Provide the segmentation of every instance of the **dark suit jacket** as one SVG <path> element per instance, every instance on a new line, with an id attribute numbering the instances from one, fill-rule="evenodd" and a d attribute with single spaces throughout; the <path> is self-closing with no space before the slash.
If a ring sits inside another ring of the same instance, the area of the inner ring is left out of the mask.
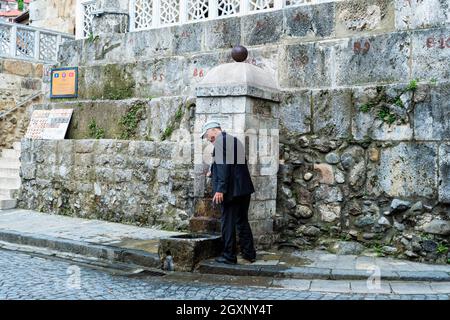
<path id="1" fill-rule="evenodd" d="M 231 201 L 234 197 L 252 194 L 255 190 L 251 179 L 245 155 L 245 150 L 243 145 L 237 138 L 230 135 L 223 131 L 217 138 L 214 145 L 213 158 L 213 162 L 211 168 L 213 188 L 213 192 L 220 192 L 224 193 L 224 201 L 227 202 Z"/>

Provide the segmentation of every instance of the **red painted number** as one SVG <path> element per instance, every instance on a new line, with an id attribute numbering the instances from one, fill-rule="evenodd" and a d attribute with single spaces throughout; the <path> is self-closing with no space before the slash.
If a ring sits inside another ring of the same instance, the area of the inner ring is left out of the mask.
<path id="1" fill-rule="evenodd" d="M 370 42 L 366 40 L 365 42 L 361 41 L 359 41 L 355 42 L 353 46 L 353 50 L 355 54 L 363 54 L 367 53 L 370 49 L 371 47 Z"/>
<path id="2" fill-rule="evenodd" d="M 427 37 L 426 45 L 429 49 L 430 48 L 436 47 L 441 49 L 450 48 L 450 38 L 445 39 L 444 37 L 441 37 L 437 39 L 434 37 L 429 37 L 428 39 Z"/>

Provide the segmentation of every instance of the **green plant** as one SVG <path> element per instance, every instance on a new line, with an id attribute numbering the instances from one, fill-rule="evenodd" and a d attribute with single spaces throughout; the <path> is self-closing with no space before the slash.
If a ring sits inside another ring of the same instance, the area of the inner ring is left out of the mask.
<path id="1" fill-rule="evenodd" d="M 94 37 L 94 34 L 91 32 L 86 39 L 86 40 L 88 43 L 92 43 L 100 38 L 99 37 L 98 35 Z"/>
<path id="2" fill-rule="evenodd" d="M 119 123 L 121 127 L 121 133 L 120 138 L 124 140 L 127 140 L 136 134 L 135 133 L 137 127 L 140 120 L 139 111 L 145 106 L 142 104 L 137 104 L 132 106 L 128 112 L 120 119 Z"/>
<path id="3" fill-rule="evenodd" d="M 17 0 L 18 5 L 18 9 L 19 11 L 23 11 L 24 9 L 24 0 Z"/>
<path id="4" fill-rule="evenodd" d="M 349 241 L 351 240 L 351 236 L 347 233 L 343 233 L 345 234 L 341 234 L 340 239 L 342 241 Z"/>
<path id="5" fill-rule="evenodd" d="M 181 120 L 183 116 L 183 112 L 181 106 L 177 111 L 175 115 L 175 121 L 179 121 Z"/>
<path id="6" fill-rule="evenodd" d="M 161 140 L 163 141 L 170 137 L 172 134 L 174 130 L 174 128 L 172 126 L 168 126 L 164 131 L 162 135 L 161 136 Z"/>
<path id="7" fill-rule="evenodd" d="M 90 138 L 99 139 L 103 139 L 105 136 L 105 131 L 104 129 L 97 126 L 95 119 L 92 119 L 90 123 L 89 124 L 89 136 Z"/>
<path id="8" fill-rule="evenodd" d="M 395 105 L 401 108 L 404 108 L 404 105 L 400 97 L 397 97 L 394 103 Z"/>
<path id="9" fill-rule="evenodd" d="M 418 85 L 418 80 L 416 79 L 413 80 L 412 79 L 406 88 L 405 91 L 415 91 L 417 89 Z"/>
<path id="10" fill-rule="evenodd" d="M 383 107 L 379 110 L 378 114 L 378 118 L 384 122 L 385 122 L 391 125 L 393 123 L 397 120 L 397 118 L 395 114 L 391 113 L 389 109 L 387 107 Z"/>
<path id="11" fill-rule="evenodd" d="M 444 254 L 448 252 L 449 248 L 445 245 L 443 243 L 439 243 L 437 249 L 436 248 L 437 253 L 442 254 Z"/>
<path id="12" fill-rule="evenodd" d="M 385 253 L 383 248 L 381 244 L 379 243 L 375 243 L 372 248 L 377 255 L 378 256 L 384 256 Z"/>
<path id="13" fill-rule="evenodd" d="M 360 106 L 360 111 L 366 113 L 370 111 L 370 110 L 373 106 L 373 104 L 371 103 L 367 103 Z"/>

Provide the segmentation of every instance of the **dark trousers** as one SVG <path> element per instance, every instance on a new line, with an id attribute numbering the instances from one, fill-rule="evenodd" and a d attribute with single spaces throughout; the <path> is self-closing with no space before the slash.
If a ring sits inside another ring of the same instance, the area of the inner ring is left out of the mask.
<path id="1" fill-rule="evenodd" d="M 254 247 L 253 236 L 248 220 L 248 212 L 251 195 L 247 195 L 245 196 L 235 197 L 229 202 L 221 204 L 221 224 L 222 238 L 224 246 L 223 256 L 227 259 L 235 262 L 237 258 L 236 237 L 236 230 L 237 228 L 239 239 L 239 243 L 242 255 L 247 258 L 252 259 L 256 258 L 256 252 Z"/>

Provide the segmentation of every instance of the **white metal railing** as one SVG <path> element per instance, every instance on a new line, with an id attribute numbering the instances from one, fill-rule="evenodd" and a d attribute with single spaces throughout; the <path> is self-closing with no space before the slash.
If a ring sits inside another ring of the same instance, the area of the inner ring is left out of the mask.
<path id="1" fill-rule="evenodd" d="M 177 25 L 206 20 L 210 20 L 234 16 L 238 16 L 281 9 L 285 7 L 315 4 L 340 0 L 129 0 L 130 27 L 130 31 L 136 31 L 161 27 L 166 26 Z"/>
<path id="2" fill-rule="evenodd" d="M 18 58 L 48 62 L 57 62 L 59 46 L 63 43 L 74 39 L 74 36 L 64 33 L 57 32 L 45 29 L 31 27 L 23 25 L 4 22 L 0 22 L 0 57 Z"/>
<path id="3" fill-rule="evenodd" d="M 258 12 L 274 10 L 280 9 L 287 5 L 308 2 L 305 0 L 208 0 L 130 0 L 130 31 L 135 31 L 187 23 L 241 15 Z"/>
<path id="4" fill-rule="evenodd" d="M 313 4 L 340 0 L 129 0 L 130 31 L 136 31 L 183 24 L 206 20 L 210 20 L 234 16 L 238 16 L 267 11 L 276 10 L 286 7 Z M 77 39 L 89 37 L 92 33 L 92 22 L 96 8 L 96 0 L 77 0 Z"/>

